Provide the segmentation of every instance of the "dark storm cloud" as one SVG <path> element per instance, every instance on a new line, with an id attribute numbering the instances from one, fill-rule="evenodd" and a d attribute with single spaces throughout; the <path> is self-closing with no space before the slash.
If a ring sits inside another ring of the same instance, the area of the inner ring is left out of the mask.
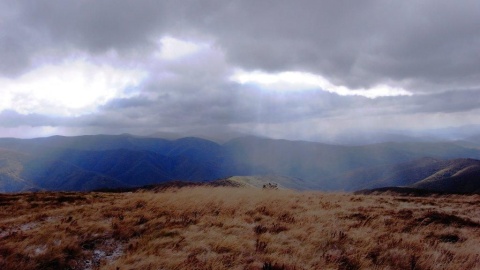
<path id="1" fill-rule="evenodd" d="M 23 28 L 23 23 L 17 16 L 17 10 L 13 7 L 16 3 L 12 3 L 4 2 L 0 2 L 0 60 L 0 73 L 9 76 L 14 76 L 21 72 L 23 68 L 29 65 L 29 51 L 34 49 L 32 43 L 32 35 L 29 35 L 27 29 Z"/>
<path id="2" fill-rule="evenodd" d="M 72 2 L 44 0 L 40 1 L 24 1 L 19 4 L 8 3 L 17 14 L 15 20 L 35 34 L 41 33 L 52 45 L 59 44 L 82 48 L 94 53 L 103 52 L 110 49 L 144 52 L 151 48 L 154 37 L 166 33 L 200 33 L 213 37 L 220 46 L 225 49 L 228 57 L 233 63 L 251 69 L 262 69 L 274 71 L 293 70 L 303 70 L 322 74 L 333 81 L 353 87 L 366 87 L 385 82 L 411 87 L 410 91 L 440 89 L 466 87 L 479 84 L 480 58 L 480 2 L 474 0 L 454 1 L 343 1 L 243 1 L 150 1 L 78 1 Z M 6 51 L 14 47 L 18 55 L 22 55 L 22 50 L 30 42 L 28 38 L 22 43 L 23 37 L 10 37 L 2 45 Z M 27 59 L 19 59 L 18 65 L 28 63 Z"/>
<path id="3" fill-rule="evenodd" d="M 30 1 L 0 1 L 0 76 L 13 78 L 43 64 L 50 64 L 53 58 L 64 59 L 75 53 L 89 60 L 94 59 L 98 65 L 125 66 L 138 68 L 148 74 L 129 97 L 117 97 L 100 106 L 90 114 L 79 116 L 45 116 L 34 113 L 20 114 L 13 109 L 0 112 L 0 127 L 14 127 L 19 125 L 36 126 L 103 128 L 140 128 L 153 130 L 208 125 L 220 128 L 231 124 L 282 123 L 327 117 L 341 117 L 350 118 L 380 115 L 413 115 L 417 113 L 448 113 L 469 112 L 480 108 L 478 98 L 480 87 L 480 2 L 475 0 L 449 1 L 424 0 L 420 1 L 352 1 L 324 0 L 280 1 L 250 0 L 226 1 L 218 0 L 156 1 L 150 0 L 128 1 L 95 1 L 91 0 L 73 1 L 48 0 Z M 381 84 L 403 88 L 414 95 L 370 99 L 360 96 L 342 96 L 320 90 L 282 92 L 263 89 L 259 86 L 237 84 L 228 79 L 237 67 L 246 71 L 261 70 L 268 72 L 298 71 L 321 75 L 335 85 L 357 88 L 367 88 Z M 154 57 L 160 46 L 158 42 L 165 35 L 187 40 L 209 43 L 211 47 L 192 56 L 169 62 Z"/>
<path id="4" fill-rule="evenodd" d="M 20 43 L 21 35 L 16 36 L 12 36 L 9 32 L 2 32 L 0 35 L 0 56 L 2 61 L 0 63 L 0 73 L 9 76 L 13 76 L 17 75 L 22 71 L 24 67 L 28 66 L 30 63 L 28 56 L 28 49 L 25 43 Z"/>
<path id="5" fill-rule="evenodd" d="M 167 24 L 174 25 L 175 21 L 167 18 L 172 15 L 175 8 L 166 2 L 149 0 L 131 1 L 122 0 L 118 1 L 99 1 L 85 0 L 69 2 L 54 0 L 20 1 L 1 1 L 0 6 L 0 25 L 1 29 L 0 36 L 0 70 L 1 74 L 8 75 L 16 74 L 27 71 L 35 57 L 41 58 L 48 54 L 64 55 L 76 51 L 86 51 L 92 54 L 100 54 L 112 50 L 125 55 L 142 55 L 150 52 L 155 46 L 155 38 L 163 33 Z"/>
<path id="6" fill-rule="evenodd" d="M 85 48 L 93 52 L 101 52 L 111 49 L 136 49 L 140 50 L 149 45 L 155 33 L 162 33 L 165 18 L 168 13 L 164 4 L 160 1 L 145 0 L 141 1 L 115 1 L 111 0 L 101 1 L 92 1 L 88 0 L 69 2 L 57 0 L 41 0 L 39 1 L 22 1 L 22 7 L 23 15 L 27 25 L 40 31 L 47 35 L 56 42 L 61 42 Z"/>
<path id="7" fill-rule="evenodd" d="M 478 85 L 480 79 L 476 75 L 480 70 L 480 55 L 478 49 L 480 42 L 480 2 L 474 0 L 457 2 L 449 1 L 287 1 L 275 2 L 274 6 L 268 1 L 240 1 L 230 2 L 222 7 L 208 12 L 207 21 L 203 14 L 196 9 L 188 13 L 203 30 L 210 31 L 226 49 L 231 61 L 250 69 L 263 69 L 275 71 L 288 70 L 307 70 L 325 75 L 336 82 L 353 87 L 366 87 L 386 82 L 412 87 L 411 91 L 430 91 L 433 85 L 454 88 L 456 84 L 469 85 Z"/>

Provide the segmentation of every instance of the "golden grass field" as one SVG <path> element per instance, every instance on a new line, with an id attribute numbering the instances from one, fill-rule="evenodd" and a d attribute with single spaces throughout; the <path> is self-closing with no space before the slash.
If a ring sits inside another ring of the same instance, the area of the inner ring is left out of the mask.
<path id="1" fill-rule="evenodd" d="M 141 191 L 126 193 L 35 193 L 0 195 L 0 269 L 256 269 L 480 269 L 480 195 L 463 196 L 457 195 L 422 197 L 407 197 L 388 195 L 363 195 L 224 187 L 188 187 L 161 191 Z"/>

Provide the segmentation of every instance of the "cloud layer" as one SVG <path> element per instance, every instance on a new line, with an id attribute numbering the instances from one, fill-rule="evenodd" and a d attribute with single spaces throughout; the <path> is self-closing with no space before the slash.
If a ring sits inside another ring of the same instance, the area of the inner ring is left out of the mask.
<path id="1" fill-rule="evenodd" d="M 198 128 L 216 132 L 228 130 L 295 139 L 305 139 L 354 130 L 417 129 L 480 124 L 474 116 L 480 109 L 480 49 L 480 3 L 476 1 L 406 1 L 394 2 L 373 0 L 349 2 L 328 0 L 318 1 L 221 1 L 217 0 L 197 1 L 103 1 L 83 0 L 72 3 L 57 0 L 19 1 L 0 0 L 0 136 L 40 136 L 52 134 L 119 133 L 149 134 L 161 131 L 182 132 Z"/>

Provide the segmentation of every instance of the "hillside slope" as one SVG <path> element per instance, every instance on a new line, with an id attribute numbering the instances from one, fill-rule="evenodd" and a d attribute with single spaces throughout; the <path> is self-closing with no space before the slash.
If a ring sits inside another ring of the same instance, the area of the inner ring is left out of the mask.
<path id="1" fill-rule="evenodd" d="M 359 146 L 343 146 L 301 141 L 278 140 L 253 137 L 245 137 L 232 140 L 222 145 L 206 140 L 192 137 L 169 141 L 164 139 L 137 137 L 129 135 L 97 135 L 91 136 L 64 137 L 60 136 L 32 139 L 24 139 L 0 138 L 0 147 L 4 148 L 4 161 L 0 165 L 0 187 L 5 191 L 19 191 L 29 189 L 68 190 L 87 190 L 91 188 L 128 187 L 156 184 L 174 180 L 195 181 L 210 181 L 231 176 L 262 177 L 276 176 L 279 183 L 283 186 L 296 189 L 347 190 L 386 186 L 411 185 L 426 178 L 443 166 L 441 160 L 460 158 L 480 159 L 480 150 L 447 142 L 425 143 L 387 143 Z M 433 158 L 422 160 L 426 155 Z"/>
<path id="2" fill-rule="evenodd" d="M 436 191 L 459 193 L 475 193 L 480 194 L 480 160 L 464 159 L 458 159 L 456 160 L 446 161 L 444 167 L 440 170 L 428 177 L 412 185 L 411 187 Z"/>
<path id="3" fill-rule="evenodd" d="M 2 149 L 0 147 L 0 192 L 9 192 L 22 191 L 31 189 L 35 189 L 35 185 L 22 177 L 22 172 L 24 168 L 23 164 L 32 158 L 29 155 L 13 151 Z"/>
<path id="4" fill-rule="evenodd" d="M 480 160 L 470 159 L 462 159 L 442 160 L 430 158 L 424 158 L 422 159 L 389 166 L 381 166 L 373 168 L 354 171 L 339 177 L 351 190 L 375 189 L 385 187 L 407 187 L 432 191 L 451 193 L 480 193 Z"/>
<path id="5" fill-rule="evenodd" d="M 369 187 L 369 185 L 362 185 L 373 180 L 382 181 L 381 175 L 393 171 L 402 170 L 393 167 L 398 164 L 412 162 L 409 166 L 422 166 L 425 161 L 417 165 L 418 160 L 427 156 L 440 160 L 456 158 L 480 158 L 480 151 L 460 146 L 453 143 L 388 143 L 360 146 L 342 146 L 317 143 L 267 139 L 251 137 L 246 137 L 230 141 L 224 146 L 231 157 L 234 165 L 233 175 L 280 175 L 305 180 L 305 186 L 311 189 L 334 190 L 342 189 L 349 190 L 354 190 L 364 186 Z M 411 183 L 412 184 L 429 175 L 425 174 L 416 177 Z M 392 185 L 391 180 L 384 180 L 384 185 Z M 401 177 L 398 182 L 403 182 L 405 178 Z M 365 172 L 360 175 L 356 170 Z"/>

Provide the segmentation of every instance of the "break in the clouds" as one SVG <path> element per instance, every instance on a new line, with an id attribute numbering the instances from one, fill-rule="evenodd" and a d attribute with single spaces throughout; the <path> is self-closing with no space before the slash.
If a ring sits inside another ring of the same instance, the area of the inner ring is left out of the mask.
<path id="1" fill-rule="evenodd" d="M 41 66 L 14 78 L 4 78 L 0 80 L 0 89 L 2 89 L 2 99 L 0 103 L 0 110 L 14 110 L 21 114 L 32 114 L 32 113 L 57 116 L 74 116 L 95 113 L 98 106 L 107 103 L 110 99 L 127 97 L 136 95 L 132 89 L 138 86 L 144 74 L 140 71 L 118 68 L 103 64 L 99 65 L 90 63 L 85 60 L 76 59 L 58 63 L 45 64 Z"/>
<path id="2" fill-rule="evenodd" d="M 27 1 L 0 1 L 0 136 L 43 136 L 53 134 L 131 133 L 144 135 L 160 132 L 185 133 L 200 130 L 216 133 L 228 131 L 297 139 L 310 139 L 345 132 L 385 130 L 393 129 L 418 130 L 480 124 L 476 117 L 480 107 L 480 2 L 475 0 L 447 1 L 315 1 L 192 1 L 108 1 L 83 0 L 72 2 L 51 0 Z"/>
<path id="3" fill-rule="evenodd" d="M 234 81 L 244 84 L 256 84 L 263 88 L 275 91 L 276 90 L 298 91 L 307 90 L 321 90 L 337 94 L 342 96 L 355 95 L 372 98 L 390 96 L 412 95 L 411 93 L 401 88 L 397 88 L 386 85 L 378 85 L 371 87 L 368 89 L 349 89 L 348 87 L 340 85 L 334 85 L 322 76 L 301 72 L 284 72 L 273 74 L 269 74 L 256 71 L 252 72 L 238 71 L 230 78 Z"/>

